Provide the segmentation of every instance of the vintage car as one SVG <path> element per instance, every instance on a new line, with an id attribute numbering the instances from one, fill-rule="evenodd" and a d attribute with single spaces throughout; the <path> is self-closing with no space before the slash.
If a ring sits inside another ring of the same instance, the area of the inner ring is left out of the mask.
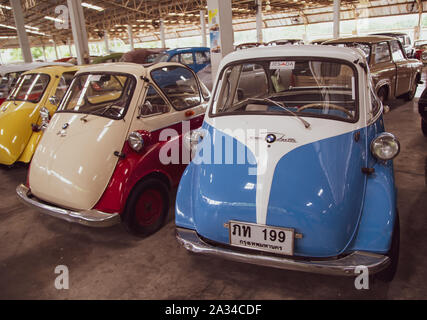
<path id="1" fill-rule="evenodd" d="M 364 37 L 352 37 L 335 39 L 325 42 L 322 44 L 339 46 L 354 47 L 361 49 L 365 52 L 371 74 L 375 85 L 375 89 L 379 97 L 383 102 L 389 99 L 397 98 L 401 97 L 410 102 L 414 98 L 418 84 L 421 82 L 422 63 L 416 59 L 408 59 L 403 50 L 402 45 L 399 40 L 391 37 L 381 36 L 366 36 Z"/>
<path id="2" fill-rule="evenodd" d="M 427 64 L 427 40 L 417 40 L 419 41 L 415 41 L 414 45 L 415 53 L 414 57 L 422 62 L 424 65 Z"/>
<path id="3" fill-rule="evenodd" d="M 386 32 L 382 33 L 374 33 L 370 35 L 386 36 L 391 37 L 392 37 L 399 40 L 401 43 L 403 47 L 405 53 L 408 58 L 414 58 L 415 50 L 412 44 L 412 41 L 410 37 L 407 33 L 397 32 Z"/>
<path id="4" fill-rule="evenodd" d="M 424 135 L 425 136 L 427 137 L 427 87 L 423 92 L 418 102 L 418 107 L 421 118 L 421 128 Z"/>
<path id="5" fill-rule="evenodd" d="M 178 62 L 183 64 L 187 66 L 192 69 L 196 73 L 210 64 L 210 49 L 206 47 L 187 47 L 185 48 L 180 48 L 168 50 L 161 54 L 156 57 L 153 63 L 168 62 Z"/>
<path id="6" fill-rule="evenodd" d="M 36 151 L 29 170 L 27 183 L 17 187 L 17 194 L 25 203 L 50 215 L 69 221 L 89 226 L 100 227 L 110 226 L 123 220 L 130 231 L 143 236 L 153 233 L 163 225 L 169 210 L 170 190 L 177 185 L 186 164 L 181 158 L 180 140 L 183 130 L 192 130 L 201 126 L 210 92 L 199 82 L 192 70 L 182 64 L 172 63 L 160 63 L 146 68 L 140 64 L 118 62 L 85 67 L 76 74 L 57 111 L 53 116 Z M 168 158 L 168 153 L 177 150 L 178 158 L 175 153 Z M 182 159 L 186 154 L 183 149 Z"/>
<path id="7" fill-rule="evenodd" d="M 52 116 L 76 72 L 81 67 L 75 66 L 49 66 L 25 72 L 18 79 L 12 91 L 6 100 L 0 107 L 0 164 L 10 166 L 16 162 L 29 163 L 42 136 L 43 132 L 41 129 L 46 125 L 46 118 Z"/>
<path id="8" fill-rule="evenodd" d="M 129 62 L 141 64 L 148 64 L 153 63 L 158 56 L 166 51 L 166 49 L 162 48 L 138 48 L 127 52 L 120 58 L 120 62 Z"/>
<path id="9" fill-rule="evenodd" d="M 2 65 L 0 67 L 0 74 L 1 78 L 0 83 L 0 106 L 4 102 L 16 83 L 19 76 L 24 72 L 46 66 L 55 65 L 71 66 L 72 64 L 57 62 L 32 62 L 30 63 L 18 63 Z"/>
<path id="10" fill-rule="evenodd" d="M 396 269 L 399 250 L 399 221 L 397 211 L 392 159 L 399 153 L 399 141 L 390 133 L 384 132 L 383 105 L 375 93 L 362 51 L 348 48 L 335 48 L 328 46 L 289 46 L 286 51 L 279 47 L 254 48 L 230 54 L 222 60 L 210 103 L 202 127 L 186 135 L 184 140 L 193 149 L 193 159 L 184 172 L 177 191 L 175 214 L 177 239 L 188 251 L 226 258 L 238 261 L 286 269 L 341 275 L 354 275 L 356 266 L 364 266 L 372 274 L 380 272 L 383 279 L 391 279 Z M 252 80 L 257 82 L 256 88 L 242 99 L 238 98 L 240 79 L 246 66 L 254 64 L 265 72 Z"/>
<path id="11" fill-rule="evenodd" d="M 104 56 L 100 56 L 93 59 L 91 63 L 92 64 L 110 63 L 113 62 L 119 62 L 122 57 L 124 53 L 120 52 L 116 52 Z"/>
<path id="12" fill-rule="evenodd" d="M 241 43 L 235 46 L 234 50 L 236 51 L 245 49 L 257 47 L 261 47 L 266 46 L 266 43 L 260 42 L 249 42 L 247 43 Z"/>
<path id="13" fill-rule="evenodd" d="M 308 44 L 315 45 L 319 45 L 323 44 L 323 42 L 330 40 L 332 39 L 330 38 L 318 38 L 320 39 L 315 39 L 309 42 L 311 43 Z"/>
<path id="14" fill-rule="evenodd" d="M 280 39 L 278 40 L 274 40 L 267 43 L 267 46 L 286 45 L 303 45 L 304 43 L 305 42 L 301 39 Z"/>

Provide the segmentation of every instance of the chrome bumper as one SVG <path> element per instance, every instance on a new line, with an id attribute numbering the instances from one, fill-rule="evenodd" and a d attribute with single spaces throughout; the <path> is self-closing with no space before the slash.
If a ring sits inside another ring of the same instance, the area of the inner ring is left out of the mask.
<path id="1" fill-rule="evenodd" d="M 16 190 L 18 197 L 22 202 L 30 207 L 35 208 L 44 213 L 70 222 L 92 227 L 108 227 L 120 223 L 120 217 L 118 213 L 106 213 L 95 210 L 75 211 L 70 210 L 43 203 L 31 194 L 29 188 L 22 184 L 16 188 Z"/>
<path id="2" fill-rule="evenodd" d="M 259 255 L 255 250 L 253 254 L 236 251 L 226 248 L 213 246 L 203 241 L 194 230 L 176 227 L 176 235 L 178 242 L 188 250 L 196 253 L 210 255 L 236 261 L 290 270 L 324 274 L 330 275 L 355 276 L 355 270 L 357 266 L 364 266 L 368 268 L 370 274 L 376 273 L 387 267 L 390 262 L 389 257 L 382 255 L 366 252 L 356 251 L 342 258 L 333 260 L 296 260 L 285 257 Z"/>

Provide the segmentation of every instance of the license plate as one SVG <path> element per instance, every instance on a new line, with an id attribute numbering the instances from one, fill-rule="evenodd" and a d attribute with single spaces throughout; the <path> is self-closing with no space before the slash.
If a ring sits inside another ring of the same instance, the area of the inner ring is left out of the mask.
<path id="1" fill-rule="evenodd" d="M 256 224 L 233 221 L 229 221 L 230 244 L 234 246 L 263 251 L 286 255 L 293 255 L 294 243 L 294 229 L 268 226 Z"/>

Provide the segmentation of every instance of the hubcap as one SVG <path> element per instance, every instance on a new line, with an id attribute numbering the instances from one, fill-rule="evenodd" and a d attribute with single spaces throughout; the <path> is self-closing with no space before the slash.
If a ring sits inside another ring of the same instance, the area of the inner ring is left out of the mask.
<path id="1" fill-rule="evenodd" d="M 151 225 L 157 221 L 161 215 L 163 208 L 163 200 L 160 192 L 154 189 L 148 189 L 143 192 L 140 196 L 136 204 L 135 209 L 135 213 L 137 220 L 138 224 L 142 226 L 147 226 Z"/>

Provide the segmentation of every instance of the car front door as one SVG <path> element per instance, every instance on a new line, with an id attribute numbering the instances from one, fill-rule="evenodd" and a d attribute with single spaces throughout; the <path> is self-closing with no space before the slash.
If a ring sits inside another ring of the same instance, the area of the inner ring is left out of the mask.
<path id="1" fill-rule="evenodd" d="M 398 40 L 394 40 L 390 42 L 390 43 L 393 60 L 396 66 L 396 86 L 395 93 L 396 97 L 406 93 L 410 90 L 411 78 L 411 74 L 412 72 L 411 67 L 406 58 L 401 45 Z"/>

